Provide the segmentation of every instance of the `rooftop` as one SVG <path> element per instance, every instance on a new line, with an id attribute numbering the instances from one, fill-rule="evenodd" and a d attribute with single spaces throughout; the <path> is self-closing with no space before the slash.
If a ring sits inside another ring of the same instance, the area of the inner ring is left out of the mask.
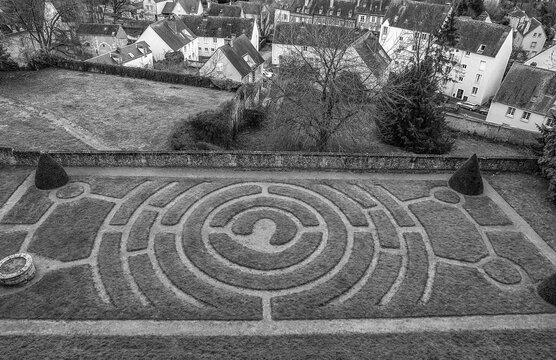
<path id="1" fill-rule="evenodd" d="M 443 23 L 451 7 L 447 5 L 434 4 L 414 1 L 404 0 L 395 3 L 391 3 L 385 16 L 385 20 L 389 20 L 389 25 L 407 30 L 416 31 L 432 34 L 439 30 Z"/>
<path id="2" fill-rule="evenodd" d="M 144 41 L 140 41 L 133 44 L 128 45 L 117 50 L 94 57 L 85 61 L 88 62 L 105 64 L 114 65 L 122 65 L 152 53 L 148 44 Z"/>
<path id="3" fill-rule="evenodd" d="M 122 26 L 117 24 L 107 24 L 87 23 L 83 23 L 78 26 L 77 34 L 86 35 L 109 36 L 115 36 L 118 34 L 119 30 L 123 30 Z"/>
<path id="4" fill-rule="evenodd" d="M 494 98 L 493 102 L 497 102 L 531 112 L 544 115 L 548 114 L 550 108 L 556 105 L 556 72 L 545 69 L 514 63 L 507 74 Z"/>
<path id="5" fill-rule="evenodd" d="M 180 18 L 185 24 L 196 36 L 205 37 L 228 38 L 235 36 L 246 35 L 249 39 L 252 36 L 255 20 L 231 17 L 224 17 L 187 15 Z"/>
<path id="6" fill-rule="evenodd" d="M 511 36 L 511 29 L 510 27 L 468 18 L 456 18 L 456 27 L 458 30 L 459 41 L 455 48 L 459 49 L 463 51 L 468 51 L 473 53 L 491 57 L 495 57 L 508 36 Z"/>
<path id="7" fill-rule="evenodd" d="M 150 25 L 150 26 L 163 41 L 174 51 L 176 51 L 184 46 L 189 43 L 192 39 L 189 35 L 190 31 L 186 25 L 182 21 L 178 19 L 165 19 L 154 23 Z"/>

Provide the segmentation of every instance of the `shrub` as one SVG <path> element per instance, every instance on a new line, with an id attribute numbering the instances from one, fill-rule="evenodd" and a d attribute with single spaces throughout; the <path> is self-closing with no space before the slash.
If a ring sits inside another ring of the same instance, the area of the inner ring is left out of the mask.
<path id="1" fill-rule="evenodd" d="M 165 60 L 168 62 L 176 64 L 183 63 L 184 59 L 184 56 L 182 52 L 178 51 L 174 52 L 169 52 L 165 53 Z"/>
<path id="2" fill-rule="evenodd" d="M 53 63 L 52 62 L 51 55 L 43 51 L 39 51 L 39 52 L 34 53 L 31 57 L 27 65 L 27 67 L 33 70 L 39 70 L 51 67 Z"/>
<path id="3" fill-rule="evenodd" d="M 58 188 L 68 183 L 69 179 L 67 174 L 63 168 L 48 154 L 42 153 L 39 158 L 38 164 L 35 175 L 35 185 L 38 189 L 45 190 L 49 190 Z"/>
<path id="4" fill-rule="evenodd" d="M 259 129 L 262 125 L 266 118 L 266 111 L 263 107 L 259 107 L 254 109 L 245 109 L 245 111 L 238 130 L 242 131 L 248 129 Z"/>
<path id="5" fill-rule="evenodd" d="M 543 125 L 538 127 L 541 134 L 539 141 L 542 147 L 542 153 L 538 161 L 542 174 L 549 182 L 549 195 L 551 200 L 556 204 L 556 127 L 549 128 Z"/>
<path id="6" fill-rule="evenodd" d="M 3 48 L 2 44 L 0 44 L 0 71 L 9 71 L 18 70 L 18 66 L 16 62 L 12 59 L 11 58 L 9 53 Z"/>

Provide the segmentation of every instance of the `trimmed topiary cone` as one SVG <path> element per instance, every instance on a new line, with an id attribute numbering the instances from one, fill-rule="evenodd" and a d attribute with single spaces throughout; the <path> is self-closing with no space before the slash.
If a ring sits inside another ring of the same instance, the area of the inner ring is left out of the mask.
<path id="1" fill-rule="evenodd" d="M 69 179 L 67 174 L 60 164 L 58 164 L 50 155 L 45 153 L 41 153 L 35 175 L 35 185 L 38 189 L 45 190 L 49 190 L 61 187 L 68 183 Z"/>
<path id="2" fill-rule="evenodd" d="M 483 193 L 483 182 L 479 167 L 477 156 L 474 153 L 452 176 L 448 182 L 449 186 L 454 190 L 465 195 L 479 195 Z"/>
<path id="3" fill-rule="evenodd" d="M 547 302 L 555 306 L 556 306 L 556 273 L 555 273 L 542 281 L 538 286 L 537 291 L 540 296 Z"/>

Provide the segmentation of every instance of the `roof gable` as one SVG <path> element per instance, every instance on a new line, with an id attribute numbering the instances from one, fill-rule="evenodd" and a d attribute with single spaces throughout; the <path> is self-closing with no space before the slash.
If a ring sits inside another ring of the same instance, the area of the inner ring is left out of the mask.
<path id="1" fill-rule="evenodd" d="M 369 35 L 362 38 L 354 43 L 354 47 L 357 53 L 373 74 L 377 78 L 385 72 L 391 60 L 385 51 L 379 43 L 378 39 L 374 35 Z"/>
<path id="2" fill-rule="evenodd" d="M 556 100 L 556 72 L 535 67 L 514 63 L 502 83 L 493 101 L 505 104 L 506 105 L 541 114 L 547 114 L 549 110 L 554 104 Z"/>
<path id="3" fill-rule="evenodd" d="M 459 49 L 463 51 L 467 51 L 485 56 L 495 57 L 506 39 L 511 33 L 511 28 L 506 26 L 501 25 L 468 18 L 456 18 L 456 27 L 458 30 L 459 40 L 455 48 Z M 480 48 L 484 45 L 484 48 L 481 52 Z"/>
<path id="4" fill-rule="evenodd" d="M 243 34 L 250 38 L 252 37 L 255 22 L 254 19 L 247 19 L 231 17 L 199 16 L 187 15 L 180 18 L 186 25 L 196 36 L 205 37 L 227 38 L 231 38 L 235 36 L 240 36 Z"/>
<path id="5" fill-rule="evenodd" d="M 542 29 L 542 25 L 537 19 L 533 18 L 527 18 L 529 19 L 525 19 L 519 23 L 516 29 L 521 35 L 525 36 L 532 32 L 540 27 L 542 32 L 544 33 L 544 30 Z"/>
<path id="6" fill-rule="evenodd" d="M 126 46 L 114 51 L 86 60 L 86 62 L 100 63 L 114 65 L 124 64 L 145 56 L 152 53 L 148 44 L 144 41 L 140 41 L 133 44 Z"/>
<path id="7" fill-rule="evenodd" d="M 356 9 L 356 13 L 369 14 L 384 15 L 386 12 L 390 3 L 390 0 L 363 0 L 358 4 L 360 4 Z"/>
<path id="8" fill-rule="evenodd" d="M 413 1 L 404 1 L 402 2 L 392 3 L 386 13 L 385 18 L 389 20 L 390 26 L 396 27 L 408 30 L 428 33 L 432 34 L 439 30 L 444 22 L 449 11 L 450 7 L 446 5 L 435 4 Z"/>
<path id="9" fill-rule="evenodd" d="M 243 58 L 247 53 L 251 57 L 257 66 L 261 65 L 264 61 L 264 59 L 250 41 L 245 35 L 241 35 L 232 41 L 232 45 L 234 52 Z"/>
<path id="10" fill-rule="evenodd" d="M 242 10 L 240 7 L 231 5 L 213 3 L 210 5 L 210 9 L 206 12 L 210 16 L 215 16 L 236 17 L 238 18 L 242 16 L 241 15 Z"/>
<path id="11" fill-rule="evenodd" d="M 247 75 L 255 68 L 259 67 L 264 61 L 264 60 L 260 54 L 253 46 L 249 40 L 244 34 L 234 40 L 230 43 L 220 47 L 219 49 L 223 55 L 227 58 L 230 63 L 240 74 L 242 78 Z M 245 59 L 248 55 L 254 63 L 253 68 L 248 63 Z M 216 52 L 214 56 L 219 56 Z"/>
<path id="12" fill-rule="evenodd" d="M 164 19 L 166 20 L 161 20 L 150 25 L 154 32 L 174 51 L 176 51 L 181 48 L 187 44 L 191 41 L 190 37 L 188 35 L 188 29 L 184 23 L 180 20 L 174 19 L 175 20 Z"/>

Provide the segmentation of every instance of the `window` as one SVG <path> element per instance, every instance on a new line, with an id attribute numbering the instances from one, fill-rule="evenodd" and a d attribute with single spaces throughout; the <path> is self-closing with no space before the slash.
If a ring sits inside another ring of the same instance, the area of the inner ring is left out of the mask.
<path id="1" fill-rule="evenodd" d="M 417 49 L 416 45 L 414 44 L 412 44 L 411 49 L 412 51 L 416 51 Z"/>
<path id="2" fill-rule="evenodd" d="M 197 48 L 199 49 L 197 50 L 202 51 L 202 48 L 200 47 Z"/>
<path id="3" fill-rule="evenodd" d="M 307 46 L 302 46 L 302 51 L 307 51 L 308 50 Z"/>
<path id="4" fill-rule="evenodd" d="M 282 17 L 284 21 L 287 21 L 287 16 L 288 18 L 287 14 L 282 14 Z"/>
<path id="5" fill-rule="evenodd" d="M 524 111 L 521 118 L 521 121 L 525 122 L 529 122 L 530 117 L 531 113 L 529 112 Z"/>
<path id="6" fill-rule="evenodd" d="M 478 54 L 482 54 L 486 48 L 486 45 L 485 44 L 481 44 L 478 49 L 477 52 Z"/>
<path id="7" fill-rule="evenodd" d="M 459 76 L 458 81 L 463 82 L 464 81 L 464 77 L 463 76 Z"/>
<path id="8" fill-rule="evenodd" d="M 465 54 L 465 56 L 470 56 L 470 51 L 466 51 Z"/>
<path id="9" fill-rule="evenodd" d="M 475 81 L 475 83 L 480 83 L 480 81 L 482 77 L 482 75 L 480 74 L 476 74 Z"/>
<path id="10" fill-rule="evenodd" d="M 462 64 L 462 68 L 465 69 L 467 68 L 467 64 Z"/>
<path id="11" fill-rule="evenodd" d="M 389 27 L 385 26 L 383 28 L 383 36 L 386 36 L 388 32 L 388 28 Z"/>
<path id="12" fill-rule="evenodd" d="M 204 50 L 206 51 L 210 50 L 209 49 L 205 47 Z"/>
<path id="13" fill-rule="evenodd" d="M 516 109 L 512 107 L 508 107 L 508 109 L 506 113 L 506 116 L 509 117 L 513 118 L 514 114 Z"/>
<path id="14" fill-rule="evenodd" d="M 471 94 L 474 95 L 476 95 L 478 91 L 478 88 L 477 87 L 473 87 L 472 90 Z"/>
<path id="15" fill-rule="evenodd" d="M 533 33 L 533 37 L 537 37 L 537 33 L 535 33 L 537 32 Z"/>
<path id="16" fill-rule="evenodd" d="M 213 48 L 209 49 L 213 52 L 216 50 Z"/>
<path id="17" fill-rule="evenodd" d="M 404 40 L 403 36 L 400 36 L 399 39 L 399 41 L 403 41 Z"/>
<path id="18" fill-rule="evenodd" d="M 366 16 L 364 15 L 360 15 L 359 18 L 359 22 L 365 22 L 366 20 Z"/>
<path id="19" fill-rule="evenodd" d="M 556 125 L 556 119 L 552 118 L 547 118 L 546 122 L 546 126 L 549 127 L 555 127 Z"/>
<path id="20" fill-rule="evenodd" d="M 537 51 L 532 51 L 531 54 L 533 56 L 535 56 L 537 53 Z"/>
<path id="21" fill-rule="evenodd" d="M 423 33 L 421 35 L 421 39 L 424 40 L 428 39 L 427 38 L 427 34 Z"/>
<path id="22" fill-rule="evenodd" d="M 480 63 L 479 68 L 480 71 L 484 71 L 486 67 L 486 61 L 482 61 L 481 59 Z"/>
<path id="23" fill-rule="evenodd" d="M 531 44 L 531 48 L 536 48 L 537 42 L 532 42 Z"/>
<path id="24" fill-rule="evenodd" d="M 376 17 L 375 16 L 371 16 L 371 22 L 374 23 L 376 22 Z"/>
<path id="25" fill-rule="evenodd" d="M 215 37 L 213 37 L 213 43 L 216 43 L 217 42 L 217 38 Z"/>

